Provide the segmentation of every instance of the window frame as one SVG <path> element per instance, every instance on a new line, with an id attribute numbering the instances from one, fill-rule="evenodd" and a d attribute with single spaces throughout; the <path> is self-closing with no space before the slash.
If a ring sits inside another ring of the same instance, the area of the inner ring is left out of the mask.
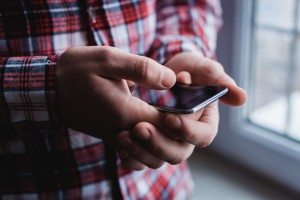
<path id="1" fill-rule="evenodd" d="M 274 134 L 274 132 L 257 126 L 253 124 L 245 118 L 247 108 L 247 104 L 244 108 L 230 108 L 226 106 L 221 106 L 221 118 L 219 132 L 213 146 L 217 151 L 229 157 L 243 165 L 259 173 L 272 179 L 296 192 L 300 192 L 300 175 L 299 171 L 300 163 L 300 144 L 292 140 L 280 135 Z M 254 24 L 254 16 L 255 1 L 243 0 L 234 0 L 228 1 L 222 0 L 224 25 L 219 37 L 218 48 L 218 57 L 220 62 L 225 66 L 225 70 L 236 80 L 238 84 L 245 88 L 252 88 L 247 86 L 252 71 L 250 68 L 252 66 L 251 57 L 252 48 L 255 48 L 251 42 L 255 36 L 252 28 Z M 252 91 L 248 91 L 248 94 L 252 94 Z"/>

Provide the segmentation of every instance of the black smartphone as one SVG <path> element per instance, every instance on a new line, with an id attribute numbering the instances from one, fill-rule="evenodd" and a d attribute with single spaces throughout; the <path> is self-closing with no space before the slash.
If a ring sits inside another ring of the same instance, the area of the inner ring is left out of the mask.
<path id="1" fill-rule="evenodd" d="M 159 110 L 164 112 L 179 113 L 185 114 L 192 113 L 196 112 L 215 101 L 227 93 L 228 91 L 227 87 L 209 86 L 200 86 L 184 84 L 175 84 L 171 89 L 167 90 L 157 90 L 141 88 L 140 86 L 132 91 L 134 96 L 136 96 L 153 106 Z"/>

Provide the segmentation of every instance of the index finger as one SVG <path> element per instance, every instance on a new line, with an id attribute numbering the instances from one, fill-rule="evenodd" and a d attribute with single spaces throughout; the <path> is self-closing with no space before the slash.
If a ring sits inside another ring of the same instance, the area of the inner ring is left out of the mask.
<path id="1" fill-rule="evenodd" d="M 119 80 L 124 79 L 132 81 L 149 88 L 158 89 L 167 89 L 173 86 L 175 83 L 176 76 L 172 70 L 147 57 L 138 55 L 131 54 L 117 48 L 113 47 L 94 47 L 102 50 L 101 52 L 104 60 L 106 61 L 99 69 L 99 74 L 104 77 L 110 79 L 115 79 Z"/>
<path id="2" fill-rule="evenodd" d="M 218 107 L 217 101 L 216 102 L 206 107 L 201 115 L 197 120 L 188 118 L 183 116 L 177 116 L 176 118 L 172 117 L 166 118 L 165 123 L 167 124 L 178 123 L 178 127 L 173 127 L 174 131 L 173 130 L 174 137 L 177 137 L 181 141 L 187 142 L 195 145 L 199 147 L 204 147 L 209 145 L 213 140 L 217 133 L 219 120 Z"/>
<path id="3" fill-rule="evenodd" d="M 174 69 L 177 74 L 183 71 L 190 73 L 192 84 L 204 86 L 220 86 L 227 87 L 229 91 L 226 95 L 221 98 L 222 102 L 226 104 L 235 106 L 242 105 L 246 101 L 247 95 L 245 90 L 237 86 L 235 82 L 224 70 L 223 66 L 218 62 L 208 58 L 197 56 L 192 56 L 192 59 L 186 59 L 186 64 L 180 63 L 178 65 L 175 63 L 170 63 L 175 65 Z M 188 53 L 186 56 L 190 56 Z"/>

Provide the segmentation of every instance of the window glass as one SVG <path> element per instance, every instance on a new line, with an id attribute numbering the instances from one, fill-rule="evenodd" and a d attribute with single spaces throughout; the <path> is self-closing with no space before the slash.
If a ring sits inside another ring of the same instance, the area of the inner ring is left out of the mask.
<path id="1" fill-rule="evenodd" d="M 299 1 L 293 0 L 257 0 L 254 24 L 252 56 L 252 65 L 250 71 L 249 86 L 250 96 L 248 110 L 248 119 L 256 125 L 271 130 L 275 133 L 283 135 L 292 139 L 300 141 L 300 58 L 299 23 L 300 16 L 299 13 L 300 8 Z"/>
<path id="2" fill-rule="evenodd" d="M 296 5 L 296 0 L 260 0 L 255 2 L 257 6 L 256 9 L 256 23 L 260 25 L 271 26 L 279 28 L 291 30 L 292 29 L 295 22 L 294 21 L 294 12 L 293 12 Z"/>

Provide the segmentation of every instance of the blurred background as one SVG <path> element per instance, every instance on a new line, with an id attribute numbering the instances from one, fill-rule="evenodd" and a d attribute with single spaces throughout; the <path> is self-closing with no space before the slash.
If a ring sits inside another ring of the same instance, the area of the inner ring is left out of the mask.
<path id="1" fill-rule="evenodd" d="M 246 106 L 234 109 L 226 107 L 221 107 L 221 122 L 218 136 L 210 149 L 196 151 L 190 161 L 196 188 L 194 199 L 300 199 L 300 0 L 222 0 L 224 24 L 218 43 L 218 59 L 224 66 L 229 74 L 243 87 L 247 90 L 249 98 Z"/>

